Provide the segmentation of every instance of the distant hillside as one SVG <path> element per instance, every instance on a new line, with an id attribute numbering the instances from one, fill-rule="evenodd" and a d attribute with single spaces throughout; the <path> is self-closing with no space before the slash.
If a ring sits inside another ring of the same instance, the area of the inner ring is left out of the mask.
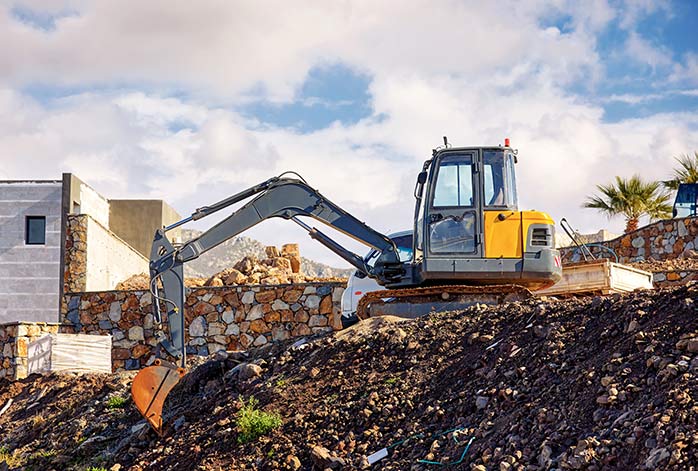
<path id="1" fill-rule="evenodd" d="M 266 258 L 264 244 L 252 238 L 241 236 L 237 236 L 232 238 L 198 258 L 189 262 L 185 266 L 185 277 L 207 277 L 231 267 L 245 256 L 253 255 L 261 259 Z M 354 269 L 346 269 L 336 268 L 302 257 L 301 269 L 303 273 L 309 276 L 322 278 L 329 277 L 350 277 Z M 201 234 L 202 231 L 183 229 L 181 231 L 183 241 L 187 241 Z"/>

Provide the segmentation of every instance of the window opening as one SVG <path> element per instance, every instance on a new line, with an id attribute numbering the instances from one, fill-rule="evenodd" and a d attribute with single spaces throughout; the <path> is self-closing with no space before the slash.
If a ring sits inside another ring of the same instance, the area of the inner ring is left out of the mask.
<path id="1" fill-rule="evenodd" d="M 26 216 L 25 241 L 27 245 L 44 245 L 46 236 L 46 220 L 45 216 Z"/>
<path id="2" fill-rule="evenodd" d="M 444 157 L 440 162 L 437 177 L 436 185 L 434 193 L 433 206 L 436 207 L 473 206 L 474 202 L 472 178 L 473 172 L 471 155 L 453 155 Z"/>

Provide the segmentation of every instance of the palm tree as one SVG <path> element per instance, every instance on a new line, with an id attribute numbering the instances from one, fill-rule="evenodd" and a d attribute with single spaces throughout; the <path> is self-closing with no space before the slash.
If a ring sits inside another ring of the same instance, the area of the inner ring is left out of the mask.
<path id="1" fill-rule="evenodd" d="M 695 151 L 693 156 L 686 154 L 674 158 L 679 163 L 679 167 L 673 169 L 673 179 L 661 182 L 665 187 L 671 190 L 678 190 L 679 184 L 684 183 L 698 183 L 698 151 Z"/>
<path id="2" fill-rule="evenodd" d="M 582 207 L 597 209 L 606 214 L 609 218 L 618 215 L 623 215 L 626 219 L 626 233 L 636 230 L 639 224 L 639 218 L 646 215 L 652 220 L 668 218 L 671 214 L 670 195 L 660 190 L 660 182 L 645 182 L 637 174 L 628 179 L 615 176 L 615 182 L 607 185 L 597 185 L 597 189 L 600 195 L 589 197 Z"/>

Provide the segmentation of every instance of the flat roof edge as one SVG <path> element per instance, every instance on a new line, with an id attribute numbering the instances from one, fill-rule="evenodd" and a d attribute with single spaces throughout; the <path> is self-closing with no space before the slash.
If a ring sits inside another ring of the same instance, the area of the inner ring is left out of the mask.
<path id="1" fill-rule="evenodd" d="M 41 184 L 62 183 L 62 180 L 0 180 L 0 184 Z"/>

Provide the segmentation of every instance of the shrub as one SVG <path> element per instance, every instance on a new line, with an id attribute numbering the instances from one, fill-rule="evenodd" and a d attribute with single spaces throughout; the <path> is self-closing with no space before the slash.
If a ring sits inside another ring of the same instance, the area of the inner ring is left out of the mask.
<path id="1" fill-rule="evenodd" d="M 248 402 L 242 401 L 244 406 L 236 413 L 237 425 L 240 431 L 238 438 L 238 443 L 246 443 L 252 441 L 278 427 L 282 425 L 282 420 L 278 414 L 265 412 L 256 408 L 258 402 L 254 397 L 250 397 Z"/>

